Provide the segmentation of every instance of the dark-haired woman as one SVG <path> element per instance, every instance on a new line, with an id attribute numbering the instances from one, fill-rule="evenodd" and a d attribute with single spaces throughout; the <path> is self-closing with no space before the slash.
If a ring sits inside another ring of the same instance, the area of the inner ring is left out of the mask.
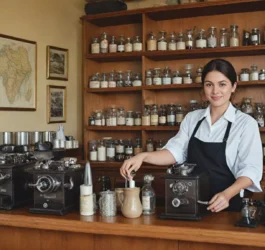
<path id="1" fill-rule="evenodd" d="M 216 59 L 211 61 L 205 66 L 202 74 L 202 78 L 204 93 L 210 104 L 207 109 L 201 109 L 188 113 L 181 124 L 179 132 L 173 138 L 172 137 L 161 151 L 149 152 L 144 152 L 139 154 L 124 162 L 120 170 L 121 175 L 126 179 L 132 170 L 137 171 L 143 162 L 159 165 L 166 165 L 185 162 L 196 163 L 198 170 L 209 172 L 212 196 L 207 209 L 213 212 L 218 212 L 225 209 L 232 211 L 239 211 L 241 203 L 239 194 L 241 190 L 247 189 L 253 192 L 258 192 L 262 191 L 260 185 L 263 167 L 262 159 L 262 145 L 257 122 L 250 116 L 236 109 L 230 102 L 231 95 L 235 92 L 237 85 L 237 76 L 234 68 L 228 61 L 220 59 Z"/>

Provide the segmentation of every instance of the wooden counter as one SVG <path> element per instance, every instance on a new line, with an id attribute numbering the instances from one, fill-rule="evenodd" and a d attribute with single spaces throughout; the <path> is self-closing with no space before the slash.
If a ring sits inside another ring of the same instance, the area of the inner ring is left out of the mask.
<path id="1" fill-rule="evenodd" d="M 67 250 L 79 250 L 128 249 L 133 250 L 150 249 L 154 250 L 163 249 L 167 250 L 176 249 L 183 250 L 192 249 L 200 250 L 210 249 L 219 250 L 223 249 L 244 250 L 249 249 L 258 250 L 265 249 L 265 227 L 261 225 L 254 229 L 234 227 L 234 223 L 240 218 L 240 213 L 224 212 L 209 215 L 200 221 L 184 221 L 162 220 L 158 219 L 157 216 L 142 216 L 136 219 L 128 219 L 120 215 L 113 217 L 102 217 L 98 215 L 84 217 L 79 215 L 77 211 L 61 217 L 57 216 L 29 214 L 26 208 L 10 211 L 0 211 L 0 250 L 16 249 L 39 250 L 58 250 L 62 249 Z"/>

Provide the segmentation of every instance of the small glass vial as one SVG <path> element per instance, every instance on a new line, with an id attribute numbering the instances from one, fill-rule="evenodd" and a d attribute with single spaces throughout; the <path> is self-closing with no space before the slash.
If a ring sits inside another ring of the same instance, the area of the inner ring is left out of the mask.
<path id="1" fill-rule="evenodd" d="M 142 86 L 142 82 L 140 73 L 136 73 L 135 72 L 134 77 L 132 84 L 134 87 Z"/>
<path id="2" fill-rule="evenodd" d="M 152 85 L 152 80 L 153 82 L 152 77 L 152 70 L 150 69 L 148 70 L 146 70 L 145 79 L 145 85 L 148 86 Z"/>
<path id="3" fill-rule="evenodd" d="M 141 139 L 140 138 L 136 138 L 136 140 L 134 148 L 134 155 L 136 155 L 142 152 L 143 150 L 142 151 L 142 146 Z"/>
<path id="4" fill-rule="evenodd" d="M 156 151 L 158 151 L 162 150 L 163 146 L 164 148 L 164 143 L 163 139 L 159 139 L 156 145 Z"/>
<path id="5" fill-rule="evenodd" d="M 122 139 L 119 139 L 116 144 L 115 149 L 116 154 L 115 157 L 116 161 L 117 161 L 121 162 L 124 161 L 125 155 L 125 148 L 124 143 Z"/>
<path id="6" fill-rule="evenodd" d="M 124 87 L 130 87 L 134 86 L 132 84 L 132 74 L 131 70 L 126 70 L 124 77 Z"/>
<path id="7" fill-rule="evenodd" d="M 109 114 L 110 122 L 110 126 L 117 126 L 117 114 L 116 109 L 115 107 L 111 107 L 110 110 Z"/>
<path id="8" fill-rule="evenodd" d="M 184 50 L 186 49 L 186 45 L 184 37 L 184 35 L 181 31 L 180 33 L 179 31 L 176 43 L 177 50 Z"/>
<path id="9" fill-rule="evenodd" d="M 89 126 L 95 126 L 95 118 L 92 114 L 92 116 L 89 116 L 88 123 Z"/>
<path id="10" fill-rule="evenodd" d="M 158 122 L 160 126 L 165 126 L 167 122 L 165 121 L 167 121 L 167 117 L 166 106 L 164 105 L 160 105 L 159 113 Z"/>
<path id="11" fill-rule="evenodd" d="M 97 145 L 95 140 L 91 140 L 90 142 L 89 140 L 89 157 L 90 161 L 97 161 Z"/>
<path id="12" fill-rule="evenodd" d="M 123 72 L 121 71 L 117 71 L 116 78 L 116 87 L 123 87 L 124 85 Z"/>
<path id="13" fill-rule="evenodd" d="M 107 161 L 111 161 L 111 162 L 115 161 L 115 144 L 113 140 L 108 140 L 107 143 L 106 153 Z"/>
<path id="14" fill-rule="evenodd" d="M 100 88 L 100 86 L 99 73 L 95 73 L 97 74 L 93 74 L 91 77 L 89 81 L 89 87 L 92 88 Z"/>
<path id="15" fill-rule="evenodd" d="M 124 37 L 122 34 L 119 38 L 118 46 L 117 51 L 120 52 L 124 52 L 125 50 L 125 44 Z"/>
<path id="16" fill-rule="evenodd" d="M 169 67 L 166 67 L 164 70 L 162 80 L 162 84 L 165 85 L 170 85 L 171 83 L 171 71 Z"/>
<path id="17" fill-rule="evenodd" d="M 180 125 L 184 118 L 184 112 L 181 104 L 178 104 L 176 107 L 176 125 L 180 126 Z"/>
<path id="18" fill-rule="evenodd" d="M 151 126 L 158 126 L 158 106 L 155 104 L 153 104 L 151 110 Z"/>
<path id="19" fill-rule="evenodd" d="M 120 126 L 125 126 L 126 124 L 126 112 L 125 112 L 123 107 L 119 107 L 121 108 L 118 108 L 117 115 L 117 125 Z"/>
<path id="20" fill-rule="evenodd" d="M 259 80 L 265 80 L 265 69 L 261 69 L 259 75 Z"/>
<path id="21" fill-rule="evenodd" d="M 190 100 L 189 110 L 190 112 L 193 111 L 200 109 L 199 108 L 197 101 L 198 100 Z"/>
<path id="22" fill-rule="evenodd" d="M 175 105 L 173 104 L 168 104 L 167 109 L 167 125 L 170 126 L 175 126 Z"/>
<path id="23" fill-rule="evenodd" d="M 109 108 L 106 112 L 105 121 L 106 119 L 106 126 L 111 126 L 110 113 L 111 112 Z"/>
<path id="24" fill-rule="evenodd" d="M 147 152 L 153 152 L 154 150 L 154 144 L 152 139 L 147 139 L 146 144 Z"/>
<path id="25" fill-rule="evenodd" d="M 204 29 L 200 29 L 198 32 L 197 36 L 196 37 L 195 47 L 200 49 L 202 48 L 206 48 L 207 46 L 207 42 L 205 34 L 205 30 Z"/>
<path id="26" fill-rule="evenodd" d="M 132 111 L 127 111 L 126 118 L 126 126 L 134 126 L 134 112 Z"/>
<path id="27" fill-rule="evenodd" d="M 99 140 L 97 150 L 97 160 L 102 162 L 105 161 L 106 161 L 106 148 L 104 144 L 103 140 Z"/>
<path id="28" fill-rule="evenodd" d="M 173 51 L 176 50 L 177 50 L 176 36 L 175 32 L 173 32 L 169 34 L 168 49 L 169 50 Z"/>
<path id="29" fill-rule="evenodd" d="M 151 215 L 155 213 L 156 205 L 156 196 L 154 190 L 151 185 L 151 183 L 154 179 L 154 178 L 151 174 L 149 175 L 145 175 L 144 178 L 144 185 L 142 188 L 142 199 L 143 215 Z"/>
<path id="30" fill-rule="evenodd" d="M 133 45 L 130 37 L 129 36 L 126 40 L 125 45 L 125 52 L 132 52 L 133 50 Z"/>
<path id="31" fill-rule="evenodd" d="M 161 51 L 165 51 L 167 50 L 167 46 L 166 33 L 167 35 L 166 31 L 161 31 L 159 32 L 160 36 L 158 40 L 158 50 Z"/>
<path id="32" fill-rule="evenodd" d="M 115 88 L 116 87 L 115 72 L 113 71 L 109 73 L 108 86 L 110 88 Z"/>
<path id="33" fill-rule="evenodd" d="M 250 77 L 250 81 L 260 80 L 259 79 L 259 73 L 256 65 L 252 65 L 251 68 Z"/>
<path id="34" fill-rule="evenodd" d="M 182 84 L 182 79 L 183 81 L 181 74 L 180 76 L 180 72 L 178 70 L 174 70 L 176 71 L 173 71 L 172 84 Z"/>
<path id="35" fill-rule="evenodd" d="M 250 69 L 244 68 L 241 69 L 240 77 L 240 81 L 249 81 L 250 77 L 249 70 Z"/>
<path id="36" fill-rule="evenodd" d="M 108 47 L 109 43 L 108 45 L 108 39 L 106 31 L 105 33 L 104 31 L 101 35 L 100 48 L 100 52 L 103 53 L 108 53 Z"/>
<path id="37" fill-rule="evenodd" d="M 107 88 L 108 86 L 107 74 L 106 73 L 102 73 L 100 76 L 100 88 Z"/>
<path id="38" fill-rule="evenodd" d="M 240 43 L 239 35 L 238 30 L 238 26 L 236 25 L 231 25 L 230 28 L 230 37 L 229 41 L 230 47 L 238 47 Z"/>
<path id="39" fill-rule="evenodd" d="M 91 54 L 99 54 L 100 52 L 100 45 L 98 40 L 99 39 L 95 37 L 95 38 L 92 39 L 91 48 Z"/>
<path id="40" fill-rule="evenodd" d="M 202 82 L 202 76 L 203 66 L 202 68 L 201 66 L 197 68 L 196 72 L 195 83 L 197 83 L 201 84 Z"/>
<path id="41" fill-rule="evenodd" d="M 251 40 L 250 39 L 251 35 L 249 31 L 244 30 L 243 33 L 243 40 L 242 45 L 245 46 L 251 45 Z"/>
<path id="42" fill-rule="evenodd" d="M 155 34 L 152 32 L 150 32 L 147 39 L 147 51 L 156 51 L 157 49 L 157 40 Z"/>
<path id="43" fill-rule="evenodd" d="M 142 124 L 142 117 L 141 112 L 137 111 L 135 112 L 134 125 L 137 126 L 141 126 Z"/>
<path id="44" fill-rule="evenodd" d="M 254 110 L 252 103 L 252 98 L 250 97 L 244 97 L 243 100 L 241 107 L 241 111 L 252 116 L 253 116 Z"/>
<path id="45" fill-rule="evenodd" d="M 265 126 L 264 123 L 264 116 L 263 107 L 262 103 L 256 103 L 256 108 L 255 112 L 254 117 L 256 120 L 259 126 L 259 127 L 263 127 Z"/>
<path id="46" fill-rule="evenodd" d="M 100 110 L 96 110 L 95 113 L 95 126 L 102 126 L 102 111 Z"/>
<path id="47" fill-rule="evenodd" d="M 150 126 L 151 124 L 150 111 L 150 107 L 149 105 L 145 105 L 144 108 L 144 110 L 142 116 L 142 125 L 145 126 Z"/>
<path id="48" fill-rule="evenodd" d="M 111 41 L 109 45 L 109 53 L 116 53 L 117 51 L 117 44 L 115 38 L 115 36 L 112 36 Z"/>
<path id="49" fill-rule="evenodd" d="M 193 82 L 192 77 L 192 69 L 191 65 L 186 65 L 185 68 L 185 73 L 183 77 L 183 83 L 186 84 L 191 84 Z"/>
<path id="50" fill-rule="evenodd" d="M 160 72 L 160 68 L 154 68 L 153 77 L 153 85 L 162 85 L 162 80 Z"/>
<path id="51" fill-rule="evenodd" d="M 220 38 L 219 36 L 220 47 L 227 47 L 229 46 L 228 39 L 228 33 L 226 28 L 221 28 L 220 31 Z"/>
<path id="52" fill-rule="evenodd" d="M 251 45 L 259 45 L 261 44 L 260 39 L 260 32 L 258 28 L 253 28 L 255 29 L 252 29 L 250 40 L 251 40 Z"/>
<path id="53" fill-rule="evenodd" d="M 142 51 L 142 43 L 140 37 L 141 36 L 135 36 L 135 38 L 133 42 L 133 51 Z"/>
<path id="54" fill-rule="evenodd" d="M 207 47 L 210 48 L 216 48 L 217 46 L 216 28 L 217 27 L 210 27 L 208 31 L 207 43 Z"/>
<path id="55" fill-rule="evenodd" d="M 125 159 L 129 159 L 133 157 L 133 146 L 131 138 L 130 140 L 129 138 L 125 146 Z"/>
<path id="56" fill-rule="evenodd" d="M 193 31 L 190 29 L 189 28 L 186 32 L 186 42 L 185 40 L 186 49 L 193 49 L 194 45 L 193 38 Z"/>

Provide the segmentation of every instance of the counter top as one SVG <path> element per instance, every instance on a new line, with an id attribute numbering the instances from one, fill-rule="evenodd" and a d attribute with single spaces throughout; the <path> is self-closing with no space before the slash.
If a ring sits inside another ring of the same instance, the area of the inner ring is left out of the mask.
<path id="1" fill-rule="evenodd" d="M 205 217 L 200 221 L 185 221 L 163 220 L 158 218 L 159 214 L 151 216 L 144 216 L 134 219 L 127 219 L 120 214 L 115 217 L 103 217 L 97 214 L 92 216 L 82 216 L 76 211 L 64 216 L 59 216 L 30 214 L 26 208 L 9 211 L 0 211 L 0 226 L 20 227 L 21 228 L 40 229 L 61 231 L 105 235 L 110 235 L 151 238 L 188 241 L 238 245 L 260 246 L 265 247 L 265 227 L 261 225 L 254 229 L 238 227 L 234 227 L 234 223 L 240 218 L 240 213 L 232 212 L 227 212 L 213 213 Z"/>

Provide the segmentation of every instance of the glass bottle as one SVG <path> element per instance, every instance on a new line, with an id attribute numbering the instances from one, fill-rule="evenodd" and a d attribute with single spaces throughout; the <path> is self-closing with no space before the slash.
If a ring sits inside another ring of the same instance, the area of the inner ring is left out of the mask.
<path id="1" fill-rule="evenodd" d="M 241 70 L 240 77 L 240 81 L 249 81 L 250 76 L 249 71 L 250 70 L 246 68 L 242 68 Z"/>
<path id="2" fill-rule="evenodd" d="M 123 87 L 124 85 L 123 72 L 121 71 L 117 71 L 116 78 L 116 87 Z"/>
<path id="3" fill-rule="evenodd" d="M 171 71 L 169 67 L 165 67 L 164 72 L 163 70 L 162 84 L 165 85 L 170 85 L 171 83 Z"/>
<path id="4" fill-rule="evenodd" d="M 105 33 L 104 31 L 101 35 L 100 48 L 100 52 L 103 53 L 108 53 L 108 39 L 106 31 Z"/>
<path id="5" fill-rule="evenodd" d="M 144 107 L 144 111 L 142 115 L 142 125 L 145 126 L 150 126 L 151 124 L 150 111 L 150 107 L 149 105 L 145 105 Z"/>
<path id="6" fill-rule="evenodd" d="M 153 85 L 162 85 L 162 80 L 160 70 L 160 68 L 154 68 L 153 77 Z"/>
<path id="7" fill-rule="evenodd" d="M 172 84 L 182 84 L 182 79 L 183 81 L 181 74 L 180 76 L 180 72 L 178 70 L 174 70 L 176 71 L 173 71 Z"/>
<path id="8" fill-rule="evenodd" d="M 168 49 L 169 50 L 173 51 L 177 49 L 176 39 L 176 35 L 175 32 L 173 32 L 169 34 Z"/>
<path id="9" fill-rule="evenodd" d="M 147 139 L 146 143 L 147 151 L 148 152 L 153 152 L 154 150 L 154 144 L 152 139 Z"/>
<path id="10" fill-rule="evenodd" d="M 265 69 L 261 69 L 259 75 L 259 80 L 265 80 Z"/>
<path id="11" fill-rule="evenodd" d="M 123 107 L 119 107 L 121 108 L 118 108 L 117 115 L 117 125 L 120 126 L 125 126 L 126 122 L 126 113 Z"/>
<path id="12" fill-rule="evenodd" d="M 102 126 L 102 111 L 100 110 L 96 110 L 95 113 L 95 126 Z"/>
<path id="13" fill-rule="evenodd" d="M 97 144 L 95 140 L 91 140 L 90 142 L 89 140 L 89 157 L 90 161 L 97 161 Z"/>
<path id="14" fill-rule="evenodd" d="M 158 151 L 162 150 L 163 146 L 164 148 L 164 143 L 163 139 L 159 139 L 156 145 L 156 151 Z"/>
<path id="15" fill-rule="evenodd" d="M 228 39 L 228 33 L 226 28 L 221 28 L 220 31 L 220 35 L 219 39 L 220 43 L 220 47 L 227 47 L 229 46 Z"/>
<path id="16" fill-rule="evenodd" d="M 176 107 L 176 125 L 180 126 L 180 125 L 184 118 L 184 112 L 181 104 L 178 104 Z"/>
<path id="17" fill-rule="evenodd" d="M 152 70 L 150 69 L 148 70 L 146 70 L 145 79 L 145 85 L 148 86 L 152 85 Z"/>
<path id="18" fill-rule="evenodd" d="M 137 126 L 141 126 L 142 124 L 142 117 L 141 112 L 137 111 L 135 112 L 134 125 Z"/>
<path id="19" fill-rule="evenodd" d="M 95 126 L 95 118 L 92 114 L 90 117 L 89 115 L 88 124 L 90 126 Z"/>
<path id="20" fill-rule="evenodd" d="M 106 73 L 102 73 L 100 76 L 100 87 L 103 88 L 107 88 L 108 86 L 107 74 Z"/>
<path id="21" fill-rule="evenodd" d="M 116 161 L 122 162 L 123 160 L 124 162 L 125 154 L 125 150 L 124 143 L 122 139 L 119 139 L 116 144 L 115 149 L 116 154 L 115 157 Z"/>
<path id="22" fill-rule="evenodd" d="M 111 112 L 110 109 L 110 107 L 106 112 L 106 126 L 111 126 L 110 113 Z"/>
<path id="23" fill-rule="evenodd" d="M 93 37 L 95 38 L 92 38 L 91 49 L 91 54 L 99 54 L 100 52 L 100 45 L 97 37 Z"/>
<path id="24" fill-rule="evenodd" d="M 158 122 L 160 126 L 162 126 L 166 125 L 167 116 L 166 107 L 165 105 L 160 105 Z"/>
<path id="25" fill-rule="evenodd" d="M 117 126 L 117 112 L 115 107 L 112 107 L 111 106 L 109 115 L 110 119 L 110 126 Z"/>
<path id="26" fill-rule="evenodd" d="M 252 103 L 252 98 L 250 97 L 244 97 L 243 100 L 241 107 L 241 111 L 252 116 L 253 116 L 254 109 Z"/>
<path id="27" fill-rule="evenodd" d="M 207 43 L 207 47 L 210 48 L 216 48 L 217 46 L 216 28 L 217 27 L 210 27 L 208 31 Z"/>
<path id="28" fill-rule="evenodd" d="M 184 50 L 186 49 L 186 45 L 184 35 L 181 31 L 180 33 L 179 31 L 176 44 L 177 48 L 177 50 Z"/>
<path id="29" fill-rule="evenodd" d="M 122 35 L 120 35 L 118 45 L 117 51 L 120 52 L 124 52 L 125 50 L 125 43 L 124 36 Z"/>
<path id="30" fill-rule="evenodd" d="M 89 83 L 89 87 L 92 88 L 100 88 L 100 86 L 99 73 L 95 73 L 97 74 L 93 74 L 90 78 Z"/>
<path id="31" fill-rule="evenodd" d="M 175 126 L 175 105 L 173 104 L 168 104 L 167 107 L 167 125 L 170 126 Z"/>
<path id="32" fill-rule="evenodd" d="M 229 41 L 230 47 L 235 47 L 239 46 L 240 42 L 240 40 L 238 30 L 238 26 L 236 25 L 231 25 L 230 28 L 230 37 Z"/>
<path id="33" fill-rule="evenodd" d="M 115 144 L 113 140 L 109 140 L 107 141 L 107 145 L 106 152 L 107 150 L 106 158 L 107 156 L 107 161 L 115 161 Z"/>
<path id="34" fill-rule="evenodd" d="M 101 118 L 101 122 L 102 126 L 106 126 L 106 118 L 104 112 L 102 112 Z"/>
<path id="35" fill-rule="evenodd" d="M 198 32 L 198 33 L 196 37 L 195 47 L 198 48 L 206 48 L 207 46 L 207 42 L 205 34 L 205 30 L 204 29 L 200 29 Z"/>
<path id="36" fill-rule="evenodd" d="M 193 31 L 190 29 L 189 28 L 186 32 L 186 42 L 185 40 L 186 49 L 193 49 L 194 45 L 193 40 Z"/>
<path id="37" fill-rule="evenodd" d="M 197 68 L 196 72 L 195 83 L 197 83 L 201 84 L 202 82 L 202 76 L 203 66 L 202 68 L 201 66 Z"/>
<path id="38" fill-rule="evenodd" d="M 131 70 L 126 70 L 126 72 L 124 76 L 124 87 L 131 87 L 132 85 L 132 74 Z"/>
<path id="39" fill-rule="evenodd" d="M 158 106 L 155 104 L 153 104 L 151 110 L 151 126 L 158 126 Z"/>
<path id="40" fill-rule="evenodd" d="M 161 51 L 165 51 L 167 50 L 167 46 L 166 33 L 167 35 L 166 31 L 160 31 L 159 33 L 160 35 L 158 41 L 158 50 Z"/>
<path id="41" fill-rule="evenodd" d="M 262 103 L 256 103 L 256 108 L 255 112 L 254 117 L 256 120 L 259 126 L 259 127 L 263 127 L 265 126 L 264 123 L 264 116 L 263 107 Z"/>
<path id="42" fill-rule="evenodd" d="M 103 140 L 99 140 L 97 150 L 97 160 L 100 161 L 106 161 L 106 146 L 104 144 Z"/>
<path id="43" fill-rule="evenodd" d="M 259 79 L 259 73 L 256 65 L 252 65 L 251 68 L 250 77 L 250 81 L 260 80 Z"/>
<path id="44" fill-rule="evenodd" d="M 116 53 L 117 51 L 117 44 L 115 38 L 115 36 L 112 36 L 111 41 L 109 45 L 109 53 Z"/>
<path id="45" fill-rule="evenodd" d="M 134 150 L 134 155 L 136 155 L 142 152 L 142 146 L 141 139 L 140 138 L 136 138 L 136 140 Z"/>
<path id="46" fill-rule="evenodd" d="M 155 34 L 152 32 L 150 32 L 147 39 L 147 51 L 156 51 L 157 49 L 157 40 Z"/>
<path id="47" fill-rule="evenodd" d="M 190 100 L 189 111 L 194 111 L 199 109 L 198 105 L 197 100 Z"/>
<path id="48" fill-rule="evenodd" d="M 135 38 L 133 42 L 133 51 L 142 51 L 142 43 L 140 37 L 141 36 L 135 36 Z"/>
<path id="49" fill-rule="evenodd" d="M 140 73 L 136 73 L 135 72 L 134 77 L 132 84 L 134 87 L 141 86 L 142 86 L 142 82 Z"/>
<path id="50" fill-rule="evenodd" d="M 132 52 L 133 50 L 133 45 L 130 37 L 129 36 L 126 40 L 125 45 L 125 52 Z"/>
<path id="51" fill-rule="evenodd" d="M 260 39 L 260 32 L 258 28 L 254 28 L 253 30 L 252 28 L 251 36 L 250 41 L 251 39 L 251 45 L 259 45 L 261 44 Z"/>
<path id="52" fill-rule="evenodd" d="M 132 140 L 130 139 L 128 139 L 126 144 L 125 147 L 125 159 L 129 159 L 133 157 L 133 147 Z"/>
<path id="53" fill-rule="evenodd" d="M 154 190 L 151 185 L 151 184 L 154 179 L 154 178 L 151 174 L 149 175 L 145 175 L 144 178 L 144 185 L 142 188 L 142 199 L 143 215 L 151 215 L 155 213 L 156 205 L 156 196 Z"/>
<path id="54" fill-rule="evenodd" d="M 183 77 L 183 83 L 186 84 L 191 84 L 193 82 L 192 75 L 192 65 L 190 64 L 186 64 L 185 67 L 185 73 Z"/>
<path id="55" fill-rule="evenodd" d="M 126 126 L 134 126 L 134 112 L 132 111 L 127 111 L 126 118 Z"/>
<path id="56" fill-rule="evenodd" d="M 116 87 L 115 72 L 113 71 L 109 73 L 108 86 L 110 88 L 115 88 Z"/>
<path id="57" fill-rule="evenodd" d="M 251 40 L 250 39 L 251 35 L 249 31 L 243 30 L 243 40 L 242 45 L 245 46 L 251 45 Z"/>

